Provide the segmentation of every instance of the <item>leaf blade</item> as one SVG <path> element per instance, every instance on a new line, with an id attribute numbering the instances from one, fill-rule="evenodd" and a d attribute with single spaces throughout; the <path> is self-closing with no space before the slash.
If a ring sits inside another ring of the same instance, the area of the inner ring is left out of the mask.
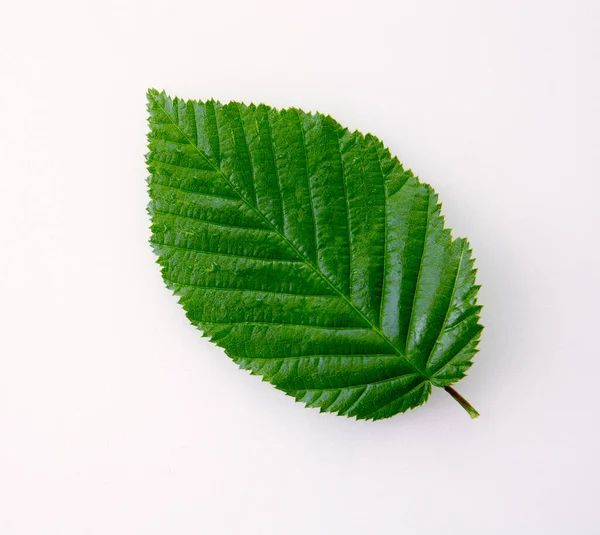
<path id="1" fill-rule="evenodd" d="M 402 167 L 375 137 L 349 132 L 329 117 L 293 109 L 278 111 L 264 106 L 183 101 L 152 90 L 148 94 L 150 115 L 149 156 L 152 238 L 166 284 L 177 294 L 190 320 L 243 367 L 262 376 L 287 393 L 323 410 L 368 419 L 387 417 L 425 402 L 433 385 L 444 386 L 462 378 L 476 349 L 480 330 L 472 261 L 451 262 L 464 244 L 444 229 L 436 194 Z M 357 397 L 356 377 L 363 377 L 363 390 Z M 338 357 L 315 359 L 318 352 Z M 398 374 L 390 376 L 390 361 Z"/>

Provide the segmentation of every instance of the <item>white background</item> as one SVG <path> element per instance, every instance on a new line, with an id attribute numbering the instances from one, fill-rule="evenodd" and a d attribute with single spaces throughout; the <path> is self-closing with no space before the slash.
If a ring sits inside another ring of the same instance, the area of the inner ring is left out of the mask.
<path id="1" fill-rule="evenodd" d="M 584 535 L 600 533 L 600 410 L 599 399 L 600 241 L 600 4 L 596 1 L 301 1 L 33 1 L 0 0 L 0 534 L 203 534 L 284 535 L 307 534 Z M 144 163 L 146 127 L 145 88 L 156 87 L 182 97 L 257 102 L 328 112 L 345 125 L 378 135 L 415 173 L 438 189 L 450 227 L 471 240 L 477 259 L 485 330 L 475 366 L 458 388 L 483 415 L 474 421 L 443 391 L 435 392 L 426 407 L 374 424 L 310 411 L 237 367 L 189 325 L 174 297 L 165 289 L 150 249 Z"/>

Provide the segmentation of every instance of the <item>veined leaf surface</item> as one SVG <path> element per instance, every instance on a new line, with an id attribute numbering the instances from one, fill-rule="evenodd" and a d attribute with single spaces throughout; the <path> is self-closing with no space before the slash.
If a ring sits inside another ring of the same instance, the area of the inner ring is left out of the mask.
<path id="1" fill-rule="evenodd" d="M 384 419 L 426 402 L 433 386 L 444 388 L 474 417 L 478 414 L 450 385 L 461 379 L 471 364 L 481 332 L 473 259 L 466 239 L 454 239 L 445 227 L 436 193 L 402 166 L 376 137 L 346 130 L 329 116 L 294 109 L 278 110 L 262 105 L 179 100 L 152 89 L 147 93 L 150 129 L 148 162 L 152 242 L 167 286 L 178 295 L 190 321 L 242 367 L 311 407 L 361 419 Z"/>

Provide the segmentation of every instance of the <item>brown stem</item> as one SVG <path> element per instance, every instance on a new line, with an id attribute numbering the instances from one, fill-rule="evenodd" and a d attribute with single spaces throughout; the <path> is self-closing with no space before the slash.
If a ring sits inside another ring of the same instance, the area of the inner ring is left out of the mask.
<path id="1" fill-rule="evenodd" d="M 464 397 L 461 396 L 456 390 L 449 386 L 444 387 L 444 389 L 464 408 L 472 419 L 476 418 L 480 416 L 479 414 Z"/>

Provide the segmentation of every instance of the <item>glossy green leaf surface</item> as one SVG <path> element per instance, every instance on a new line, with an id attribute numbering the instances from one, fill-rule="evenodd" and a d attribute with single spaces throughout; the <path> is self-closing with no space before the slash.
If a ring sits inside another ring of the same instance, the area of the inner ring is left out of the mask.
<path id="1" fill-rule="evenodd" d="M 348 131 L 330 117 L 297 109 L 277 110 L 267 106 L 181 100 L 150 89 L 148 99 L 150 133 L 148 163 L 152 242 L 167 286 L 178 296 L 189 320 L 243 368 L 257 374 L 307 406 L 361 419 L 384 419 L 426 402 L 433 386 L 447 389 L 473 417 L 477 413 L 449 386 L 462 378 L 471 364 L 481 333 L 473 259 L 466 239 L 454 239 L 445 227 L 436 193 L 402 166 L 375 136 Z"/>

